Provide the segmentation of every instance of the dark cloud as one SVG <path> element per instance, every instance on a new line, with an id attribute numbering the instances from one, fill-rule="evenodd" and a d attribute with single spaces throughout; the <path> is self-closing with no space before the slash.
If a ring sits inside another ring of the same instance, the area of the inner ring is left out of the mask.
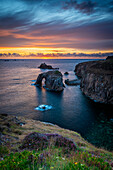
<path id="1" fill-rule="evenodd" d="M 35 54 L 33 53 L 29 53 L 28 55 L 24 55 L 28 57 L 47 57 L 45 56 L 52 57 L 103 57 L 112 56 L 113 54 L 113 52 L 105 53 L 100 53 L 102 52 L 97 53 L 93 53 L 89 54 L 85 53 L 69 53 L 65 54 L 61 53 L 57 52 L 59 53 L 56 53 L 52 52 L 54 53 L 49 54 L 51 53 L 46 54 L 40 53 Z M 0 53 L 0 57 L 5 56 L 6 57 L 10 57 L 8 56 L 13 57 L 15 56 L 16 57 L 25 56 L 18 54 L 20 53 Z"/>
<path id="2" fill-rule="evenodd" d="M 79 4 L 76 4 L 75 8 L 85 13 L 89 14 L 93 13 L 96 6 L 96 3 L 95 3 L 91 1 L 85 1 Z"/>
<path id="3" fill-rule="evenodd" d="M 66 9 L 67 9 L 71 7 L 72 8 L 74 8 L 80 11 L 81 12 L 89 14 L 93 13 L 96 6 L 96 3 L 91 1 L 92 0 L 84 1 L 80 3 L 75 0 L 71 0 L 68 2 L 66 2 L 66 6 L 63 7 Z"/>
<path id="4" fill-rule="evenodd" d="M 0 16 L 0 29 L 11 29 L 24 26 L 28 25 L 28 23 L 29 19 L 27 17 L 26 19 L 24 18 L 25 19 L 21 18 L 19 20 L 18 15 L 11 15 L 13 16 L 10 15 L 8 16 Z M 23 15 L 27 14 L 23 12 L 22 15 Z"/>
<path id="5" fill-rule="evenodd" d="M 45 0 L 18 0 L 20 1 L 28 3 L 36 3 L 44 1 Z"/>
<path id="6" fill-rule="evenodd" d="M 112 1 L 108 3 L 108 12 L 109 12 L 113 13 L 113 1 Z"/>
<path id="7" fill-rule="evenodd" d="M 65 26 L 67 25 L 60 24 L 62 23 L 58 24 L 51 25 L 48 23 L 43 24 L 39 25 L 36 25 L 31 28 L 31 35 L 38 38 L 38 37 L 51 36 L 59 36 L 63 38 L 64 37 L 68 39 L 74 38 L 77 39 L 87 40 L 91 39 L 96 40 L 107 40 L 113 39 L 113 21 L 107 21 L 109 22 L 94 23 L 89 25 L 79 26 L 81 27 L 76 27 L 76 26 L 72 28 L 71 27 L 69 28 Z"/>

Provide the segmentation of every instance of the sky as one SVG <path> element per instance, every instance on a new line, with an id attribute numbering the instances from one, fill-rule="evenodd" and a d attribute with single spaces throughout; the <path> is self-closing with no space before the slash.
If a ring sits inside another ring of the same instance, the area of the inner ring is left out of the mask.
<path id="1" fill-rule="evenodd" d="M 51 0 L 0 0 L 0 53 L 13 53 L 26 54 L 26 55 L 36 53 L 50 54 L 51 53 L 58 54 L 56 53 L 65 54 L 82 53 L 86 54 L 97 53 L 109 53 L 113 52 L 113 0 Z"/>

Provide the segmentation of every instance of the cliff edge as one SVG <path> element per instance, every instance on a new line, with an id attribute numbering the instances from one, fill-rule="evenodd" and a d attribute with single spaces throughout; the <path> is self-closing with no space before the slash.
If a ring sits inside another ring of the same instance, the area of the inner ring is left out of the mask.
<path id="1" fill-rule="evenodd" d="M 81 63 L 77 65 L 76 64 L 75 71 L 77 76 L 81 78 L 81 82 L 80 86 L 82 91 L 85 95 L 89 97 L 95 101 L 102 103 L 109 104 L 113 104 L 113 56 L 108 56 L 106 60 L 92 61 Z"/>
<path id="2" fill-rule="evenodd" d="M 28 119 L 24 117 L 17 117 L 10 115 L 4 114 L 0 114 L 0 169 L 4 170 L 8 169 L 10 170 L 17 169 L 21 170 L 36 169 L 44 170 L 45 169 L 51 170 L 52 169 L 57 170 L 82 169 L 112 169 L 113 165 L 113 153 L 103 149 L 97 148 L 92 145 L 86 141 L 76 132 L 66 129 L 60 128 L 59 126 L 44 122 L 37 121 L 32 119 Z"/>

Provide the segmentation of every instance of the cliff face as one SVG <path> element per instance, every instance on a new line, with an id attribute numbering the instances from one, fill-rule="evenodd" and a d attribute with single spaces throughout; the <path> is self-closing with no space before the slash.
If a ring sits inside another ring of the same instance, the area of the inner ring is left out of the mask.
<path id="1" fill-rule="evenodd" d="M 113 59 L 111 59 L 109 60 L 93 61 L 89 62 L 81 63 L 76 66 L 75 71 L 77 76 L 81 78 L 81 82 L 80 86 L 82 91 L 85 95 L 98 102 L 100 102 L 108 104 L 113 104 Z"/>

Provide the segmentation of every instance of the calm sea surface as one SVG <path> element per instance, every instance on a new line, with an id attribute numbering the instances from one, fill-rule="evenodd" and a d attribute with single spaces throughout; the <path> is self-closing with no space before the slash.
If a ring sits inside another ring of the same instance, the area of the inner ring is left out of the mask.
<path id="1" fill-rule="evenodd" d="M 32 85 L 40 73 L 44 72 L 44 70 L 37 69 L 39 65 L 44 62 L 53 66 L 54 67 L 59 67 L 59 69 L 63 75 L 63 80 L 67 79 L 75 79 L 77 78 L 74 72 L 75 65 L 81 62 L 88 61 L 88 60 L 47 60 L 40 60 L 30 59 L 28 60 L 11 60 L 7 61 L 3 60 L 0 60 L 0 113 L 7 113 L 13 115 L 20 116 L 24 116 L 28 118 L 31 118 L 45 122 L 49 122 L 60 126 L 64 128 L 70 129 L 78 132 L 89 141 L 94 144 L 98 146 L 103 146 L 109 149 L 113 149 L 112 147 L 113 139 L 113 106 L 100 104 L 95 103 L 83 95 L 81 91 L 79 86 L 67 86 L 62 93 L 56 93 L 47 91 L 43 88 L 41 89 Z M 34 110 L 37 106 L 42 104 L 52 105 L 53 109 L 42 112 L 37 110 Z M 68 76 L 65 76 L 64 73 L 66 71 L 70 72 Z M 107 141 L 110 140 L 110 142 Z"/>

